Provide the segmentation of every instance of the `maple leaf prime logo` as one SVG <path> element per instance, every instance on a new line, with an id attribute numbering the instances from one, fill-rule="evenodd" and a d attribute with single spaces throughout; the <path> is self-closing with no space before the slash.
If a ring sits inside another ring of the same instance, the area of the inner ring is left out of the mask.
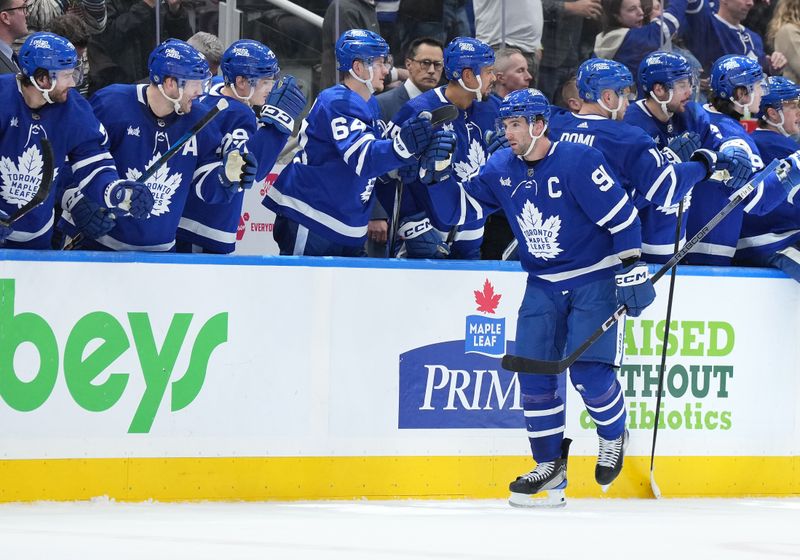
<path id="1" fill-rule="evenodd" d="M 484 315 L 470 315 L 466 317 L 465 342 L 465 353 L 475 353 L 488 356 L 499 357 L 506 353 L 505 318 L 493 318 L 486 315 L 494 315 L 502 297 L 500 293 L 495 293 L 493 285 L 486 278 L 481 290 L 474 290 L 473 294 L 477 306 L 476 310 Z"/>

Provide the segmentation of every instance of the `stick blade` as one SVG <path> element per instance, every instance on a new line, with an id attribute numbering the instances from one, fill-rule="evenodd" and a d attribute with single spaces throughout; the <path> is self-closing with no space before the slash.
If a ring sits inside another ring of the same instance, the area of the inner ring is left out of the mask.
<path id="1" fill-rule="evenodd" d="M 650 484 L 653 494 L 656 499 L 660 499 L 662 496 L 660 489 L 656 482 L 653 469 L 651 469 L 650 474 Z"/>
<path id="2" fill-rule="evenodd" d="M 458 117 L 459 113 L 458 109 L 455 105 L 447 104 L 430 111 L 431 126 L 436 126 L 440 124 L 454 120 Z"/>

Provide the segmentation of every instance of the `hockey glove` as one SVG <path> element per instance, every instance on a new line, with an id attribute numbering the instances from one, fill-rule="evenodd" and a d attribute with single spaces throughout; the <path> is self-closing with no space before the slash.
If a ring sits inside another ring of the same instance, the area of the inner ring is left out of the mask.
<path id="1" fill-rule="evenodd" d="M 430 221 L 424 213 L 420 212 L 402 220 L 397 231 L 398 239 L 405 243 L 406 249 L 406 257 L 411 258 L 422 258 L 433 259 L 446 258 L 450 252 L 449 246 L 443 241 L 440 233 L 433 228 Z"/>
<path id="2" fill-rule="evenodd" d="M 649 278 L 647 266 L 643 261 L 637 261 L 620 269 L 615 275 L 617 300 L 619 305 L 625 305 L 627 309 L 627 314 L 632 317 L 638 317 L 654 300 L 656 295 L 654 287 Z"/>
<path id="3" fill-rule="evenodd" d="M 677 159 L 672 162 L 675 163 L 688 162 L 695 151 L 700 148 L 700 137 L 697 133 L 691 132 L 687 132 L 671 139 L 667 147 L 668 150 L 667 155 L 671 159 L 669 152 L 672 152 Z"/>
<path id="4" fill-rule="evenodd" d="M 417 181 L 419 178 L 419 165 L 415 160 L 415 162 L 405 166 L 401 167 L 397 170 L 399 179 L 405 184 L 408 184 Z"/>
<path id="5" fill-rule="evenodd" d="M 730 178 L 725 180 L 725 185 L 731 189 L 736 190 L 745 185 L 752 174 L 752 167 L 750 158 L 747 151 L 740 147 L 736 146 L 728 146 L 719 152 L 715 152 L 705 149 L 696 150 L 691 157 L 691 161 L 698 161 L 705 164 L 707 168 L 707 178 L 716 171 L 726 171 Z"/>
<path id="6" fill-rule="evenodd" d="M 144 219 L 148 218 L 153 207 L 154 203 L 153 195 L 147 185 L 135 181 L 127 180 L 118 180 L 111 183 L 106 187 L 104 195 L 106 206 L 110 209 L 115 210 L 123 214 L 128 213 L 133 217 L 137 219 Z"/>
<path id="7" fill-rule="evenodd" d="M 109 209 L 102 207 L 98 204 L 85 196 L 81 196 L 72 200 L 71 207 L 68 209 L 72 217 L 74 224 L 83 235 L 92 239 L 96 239 L 110 232 L 116 226 L 115 215 Z"/>
<path id="8" fill-rule="evenodd" d="M 487 154 L 490 156 L 500 149 L 511 147 L 505 134 L 499 134 L 496 132 L 491 130 L 486 132 L 485 139 L 487 146 Z"/>
<path id="9" fill-rule="evenodd" d="M 404 159 L 408 159 L 412 157 L 421 155 L 426 149 L 430 143 L 433 135 L 433 131 L 430 119 L 424 116 L 416 116 L 406 121 L 400 129 L 398 134 L 394 136 L 393 143 L 394 150 L 398 156 Z"/>
<path id="10" fill-rule="evenodd" d="M 420 160 L 420 168 L 419 173 L 420 181 L 428 185 L 446 180 L 450 177 L 452 170 L 451 163 L 456 144 L 456 136 L 451 132 L 440 130 L 435 133 L 428 149 L 425 151 Z"/>
<path id="11" fill-rule="evenodd" d="M 7 237 L 13 232 L 13 228 L 0 224 L 0 243 L 4 242 Z M 0 210 L 0 219 L 5 220 L 9 220 L 9 215 L 4 212 Z"/>
<path id="12" fill-rule="evenodd" d="M 299 118 L 308 101 L 298 86 L 295 77 L 285 74 L 273 88 L 261 110 L 259 121 L 263 124 L 275 126 L 282 132 L 289 135 L 293 133 L 295 125 L 295 120 Z"/>
<path id="13" fill-rule="evenodd" d="M 779 175 L 781 186 L 787 191 L 787 201 L 794 205 L 800 198 L 796 196 L 800 188 L 800 149 L 787 157 L 784 161 L 788 163 L 787 170 L 784 175 Z"/>
<path id="14" fill-rule="evenodd" d="M 235 194 L 242 190 L 250 189 L 254 183 L 258 167 L 257 161 L 255 157 L 252 153 L 246 152 L 242 153 L 237 150 L 231 150 L 225 154 L 223 164 L 223 171 L 220 175 L 220 179 L 225 190 L 225 194 L 229 202 Z"/>

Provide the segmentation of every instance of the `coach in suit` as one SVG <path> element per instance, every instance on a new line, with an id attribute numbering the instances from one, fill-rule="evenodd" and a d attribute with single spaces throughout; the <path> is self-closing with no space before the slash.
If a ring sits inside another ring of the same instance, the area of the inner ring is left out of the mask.
<path id="1" fill-rule="evenodd" d="M 405 60 L 405 67 L 409 74 L 409 78 L 400 86 L 378 95 L 376 99 L 380 107 L 382 121 L 387 124 L 404 104 L 411 99 L 439 85 L 443 70 L 443 44 L 434 38 L 424 37 L 413 41 L 409 46 Z M 386 252 L 386 243 L 388 232 L 388 214 L 380 202 L 376 202 L 373 207 L 373 212 L 368 228 L 368 238 L 367 251 L 369 256 L 384 257 Z"/>
<path id="2" fill-rule="evenodd" d="M 13 59 L 13 54 L 12 45 L 15 40 L 24 36 L 28 33 L 26 17 L 28 12 L 26 4 L 26 0 L 0 0 L 0 74 L 13 73 L 15 74 L 19 72 L 19 68 Z"/>

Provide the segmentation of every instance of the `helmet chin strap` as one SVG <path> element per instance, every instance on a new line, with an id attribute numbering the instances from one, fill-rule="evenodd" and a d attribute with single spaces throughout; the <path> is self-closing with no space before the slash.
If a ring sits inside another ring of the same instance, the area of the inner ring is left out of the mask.
<path id="1" fill-rule="evenodd" d="M 475 94 L 478 102 L 482 101 L 483 95 L 481 91 L 482 87 L 482 80 L 480 75 L 475 75 L 478 83 L 478 87 L 474 89 L 469 87 L 464 84 L 463 78 L 459 78 L 458 82 L 461 87 L 470 92 Z"/>
<path id="2" fill-rule="evenodd" d="M 54 90 L 57 84 L 57 79 L 54 73 L 50 72 L 51 84 L 52 84 L 50 88 L 45 90 L 40 87 L 35 79 L 31 79 L 31 82 L 36 89 L 41 93 L 44 100 L 49 104 L 53 104 L 54 102 L 50 97 L 50 93 Z"/>
<path id="3" fill-rule="evenodd" d="M 674 94 L 674 89 L 669 87 L 669 97 L 664 101 L 660 101 L 653 91 L 649 92 L 650 97 L 659 104 L 662 111 L 668 118 L 672 118 L 673 114 L 668 108 L 668 103 L 672 101 Z"/>
<path id="4" fill-rule="evenodd" d="M 158 84 L 158 90 L 162 95 L 165 99 L 172 103 L 174 110 L 177 115 L 183 115 L 184 113 L 181 108 L 180 103 L 180 99 L 182 98 L 184 89 L 181 85 L 178 89 L 179 95 L 177 98 L 172 98 L 167 95 L 163 89 L 163 84 Z"/>
<path id="5" fill-rule="evenodd" d="M 547 124 L 545 123 L 541 133 L 538 135 L 534 135 L 535 119 L 533 122 L 529 122 L 529 134 L 531 137 L 531 141 L 529 146 L 522 155 L 523 158 L 526 158 L 532 151 L 534 147 L 536 142 L 543 136 L 547 129 Z"/>
<path id="6" fill-rule="evenodd" d="M 784 127 L 785 121 L 785 117 L 782 109 L 776 109 L 776 110 L 780 116 L 780 122 L 778 123 L 769 120 L 767 117 L 765 111 L 764 119 L 767 124 L 773 126 L 778 129 L 783 136 L 788 137 L 790 136 L 786 131 Z"/>
<path id="7" fill-rule="evenodd" d="M 236 97 L 237 98 L 249 106 L 252 106 L 252 103 L 250 101 L 253 96 L 255 92 L 255 87 L 252 81 L 248 80 L 249 88 L 249 94 L 245 97 L 240 96 L 237 91 L 235 83 L 231 85 L 231 90 Z"/>
<path id="8" fill-rule="evenodd" d="M 603 103 L 602 96 L 597 100 L 598 104 L 605 110 L 611 112 L 611 117 L 610 115 L 611 120 L 617 120 L 617 116 L 618 112 L 622 109 L 623 99 L 621 95 L 617 94 L 618 98 L 618 103 L 616 109 L 610 109 Z"/>
<path id="9" fill-rule="evenodd" d="M 372 81 L 374 74 L 372 64 L 369 64 L 368 67 L 369 75 L 369 79 L 365 80 L 361 78 L 354 72 L 352 68 L 349 70 L 349 74 L 355 79 L 366 86 L 370 94 L 370 95 L 374 94 L 374 87 Z"/>

